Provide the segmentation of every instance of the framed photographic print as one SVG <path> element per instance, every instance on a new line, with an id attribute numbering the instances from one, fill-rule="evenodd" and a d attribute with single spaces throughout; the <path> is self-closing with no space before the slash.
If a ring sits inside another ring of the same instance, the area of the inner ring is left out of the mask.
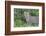
<path id="1" fill-rule="evenodd" d="M 45 10 L 44 3 L 40 3 L 32 2 L 25 2 L 13 1 L 5 1 L 5 34 L 7 35 L 11 35 L 24 34 L 29 34 L 40 33 L 44 33 L 45 31 Z"/>

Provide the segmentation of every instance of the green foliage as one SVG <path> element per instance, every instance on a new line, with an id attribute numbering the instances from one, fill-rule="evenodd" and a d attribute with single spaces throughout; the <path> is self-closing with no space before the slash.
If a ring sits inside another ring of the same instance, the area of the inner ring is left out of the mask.
<path id="1" fill-rule="evenodd" d="M 16 20 L 15 23 L 16 21 L 16 26 L 19 27 L 24 24 L 23 23 L 21 20 Z"/>
<path id="2" fill-rule="evenodd" d="M 32 16 L 39 16 L 39 10 L 37 9 L 38 10 L 34 10 L 36 9 L 32 10 L 31 15 Z"/>
<path id="3" fill-rule="evenodd" d="M 37 9 L 26 9 L 14 8 L 14 27 L 23 27 L 30 26 L 35 26 L 34 23 L 31 25 L 32 24 L 27 24 L 26 19 L 24 15 L 24 13 L 25 11 L 30 13 L 31 16 L 38 16 L 39 14 L 39 10 Z"/>

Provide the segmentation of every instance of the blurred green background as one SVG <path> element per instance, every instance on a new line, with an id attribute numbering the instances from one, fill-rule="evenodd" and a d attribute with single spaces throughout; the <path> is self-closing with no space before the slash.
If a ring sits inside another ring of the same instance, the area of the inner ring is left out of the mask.
<path id="1" fill-rule="evenodd" d="M 14 8 L 14 27 L 33 27 L 31 26 L 35 27 L 38 26 L 38 23 L 34 23 L 30 24 L 28 23 L 27 25 L 26 17 L 25 19 L 24 12 L 29 12 L 30 14 L 28 15 L 35 16 L 39 16 L 39 9 L 24 9 L 18 8 Z"/>

